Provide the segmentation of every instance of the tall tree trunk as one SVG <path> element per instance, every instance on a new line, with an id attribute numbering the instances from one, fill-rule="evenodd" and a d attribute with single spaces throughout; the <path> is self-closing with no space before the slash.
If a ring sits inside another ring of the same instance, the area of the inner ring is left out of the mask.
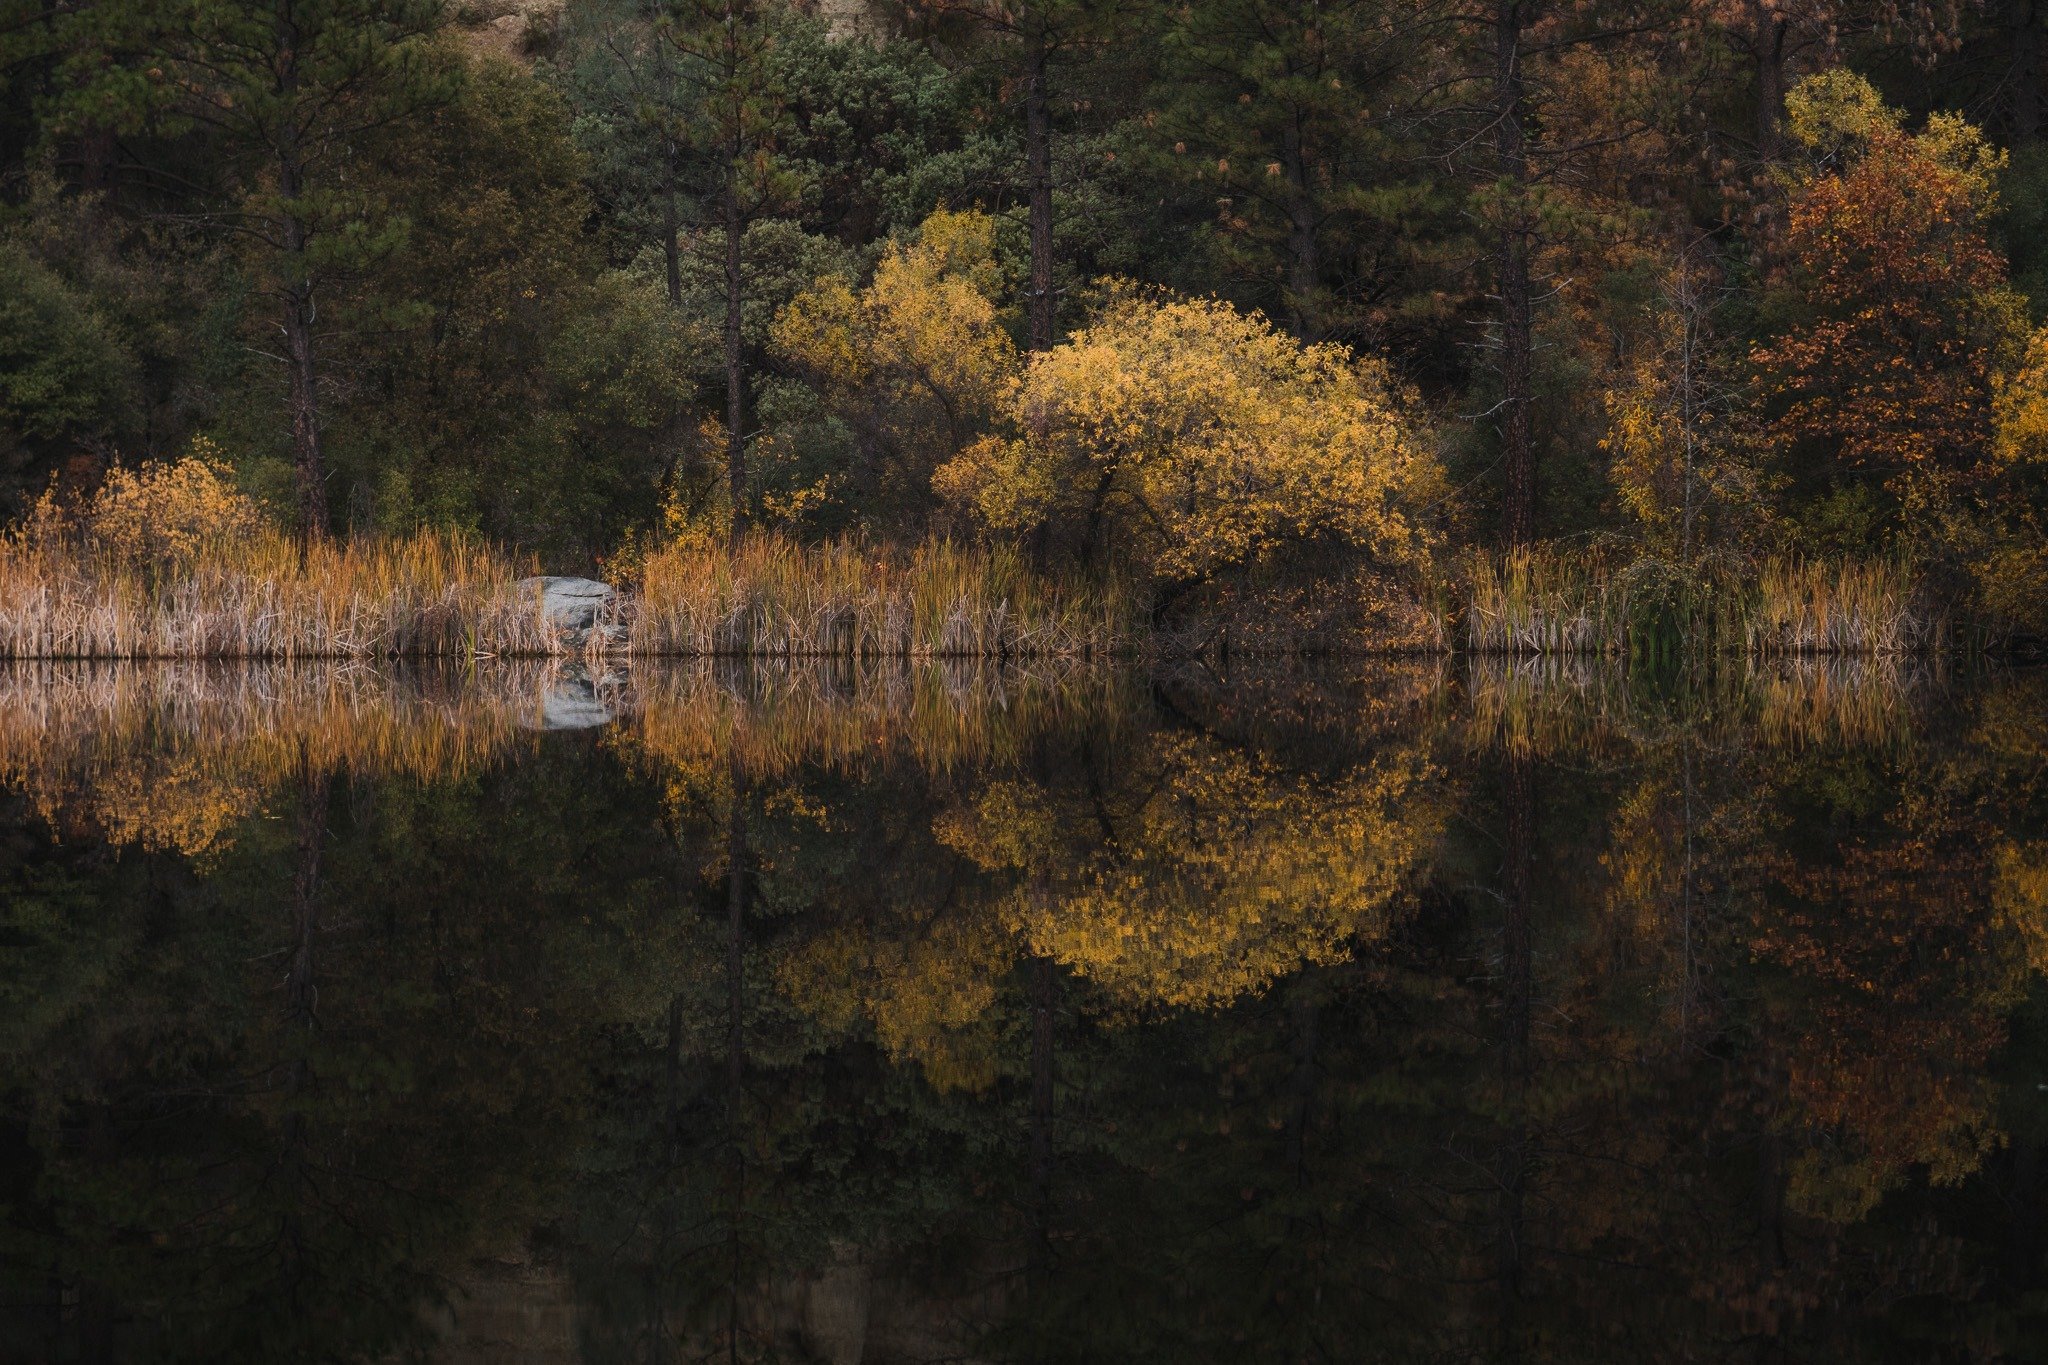
<path id="1" fill-rule="evenodd" d="M 1025 85 L 1026 161 L 1029 195 L 1029 285 L 1027 301 L 1028 348 L 1036 353 L 1051 350 L 1055 333 L 1054 253 L 1051 154 L 1051 121 L 1047 86 L 1048 46 L 1042 20 L 1034 20 L 1025 35 L 1027 72 Z"/>
<path id="2" fill-rule="evenodd" d="M 747 523 L 747 476 L 745 446 L 745 378 L 741 331 L 743 226 L 737 181 L 737 149 L 729 169 L 723 195 L 725 317 L 723 329 L 723 355 L 726 383 L 726 467 L 731 512 L 730 537 L 736 543 Z"/>
<path id="3" fill-rule="evenodd" d="M 288 402 L 291 424 L 291 440 L 302 533 L 311 541 L 325 538 L 329 525 L 324 459 L 320 441 L 314 331 L 316 312 L 313 281 L 303 259 L 311 236 L 303 219 L 288 206 L 302 193 L 302 173 L 296 157 L 288 152 L 280 155 L 278 167 L 279 192 L 287 207 L 282 226 L 287 269 L 294 277 L 281 289 L 282 325 L 288 373 Z"/>
<path id="4" fill-rule="evenodd" d="M 683 303 L 676 157 L 676 148 L 672 141 L 664 144 L 663 182 L 661 208 L 666 290 L 672 306 L 680 309 Z"/>
<path id="5" fill-rule="evenodd" d="M 1306 343 L 1320 340 L 1324 329 L 1319 307 L 1320 267 L 1315 208 L 1309 184 L 1309 172 L 1298 113 L 1287 121 L 1283 134 L 1284 169 L 1289 181 L 1286 205 L 1288 224 L 1288 303 L 1289 327 L 1296 338 Z"/>
<path id="6" fill-rule="evenodd" d="M 1520 43 L 1526 19 L 1520 0 L 1501 0 L 1495 11 L 1494 123 L 1498 176 L 1515 192 L 1515 202 L 1506 208 L 1496 243 L 1496 268 L 1501 324 L 1501 446 L 1504 471 L 1503 536 L 1509 546 L 1527 544 L 1535 535 L 1536 472 L 1531 419 L 1532 395 L 1533 303 L 1530 254 L 1534 229 L 1526 196 L 1531 181 L 1524 123 L 1524 81 Z"/>

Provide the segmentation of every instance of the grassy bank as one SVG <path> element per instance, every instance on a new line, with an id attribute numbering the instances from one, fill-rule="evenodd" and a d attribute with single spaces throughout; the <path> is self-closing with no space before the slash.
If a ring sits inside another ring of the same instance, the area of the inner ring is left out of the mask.
<path id="1" fill-rule="evenodd" d="M 1296 596 L 1218 593 L 1204 610 L 1155 621 L 1144 593 L 1115 579 L 1063 579 L 1032 571 L 1016 549 L 932 541 L 900 551 L 849 540 L 811 546 L 764 533 L 732 545 L 685 541 L 662 546 L 640 558 L 605 631 L 565 634 L 549 626 L 537 588 L 518 584 L 535 566 L 456 532 L 302 545 L 235 503 L 214 474 L 182 475 L 183 465 L 161 479 L 188 478 L 196 488 L 108 496 L 70 518 L 46 515 L 0 540 L 0 659 L 317 659 L 537 657 L 604 653 L 647 656 L 877 659 L 906 658 L 1086 660 L 1124 654 L 1467 652 L 1482 655 L 1600 656 L 1658 663 L 1683 657 L 1901 656 L 1941 652 L 1961 644 L 1959 628 L 1898 561 L 1769 560 L 1747 566 L 1687 571 L 1652 561 L 1622 562 L 1549 547 L 1459 560 L 1422 599 L 1370 576 L 1321 582 Z"/>
<path id="2" fill-rule="evenodd" d="M 1464 614 L 1457 640 L 1470 653 L 1508 655 L 1600 655 L 1655 660 L 1686 654 L 1737 654 L 1759 659 L 1827 655 L 1894 656 L 1942 651 L 1958 643 L 1957 624 L 1945 610 L 1932 604 L 1907 566 L 1890 559 L 1834 561 L 1777 557 L 1741 566 L 1687 570 L 1654 561 L 1610 562 L 1592 555 L 1544 547 L 1467 559 L 1453 593 Z"/>
<path id="3" fill-rule="evenodd" d="M 630 624 L 630 652 L 648 655 L 884 658 L 891 657 L 1079 658 L 1109 655 L 1134 644 L 1137 614 L 1130 594 L 1089 582 L 1061 583 L 1031 572 L 1011 548 L 969 549 L 944 541 L 927 542 L 907 552 L 883 551 L 851 541 L 806 547 L 779 537 L 758 534 L 732 548 L 704 543 L 676 543 L 645 559 Z"/>
<path id="4" fill-rule="evenodd" d="M 533 593 L 514 590 L 518 566 L 465 537 L 428 533 L 392 540 L 301 545 L 276 532 L 259 531 L 236 542 L 175 559 L 142 560 L 76 542 L 17 540 L 0 549 L 0 656 L 18 659 L 97 658 L 259 658 L 270 659 L 464 656 L 479 653 L 547 653 L 552 647 Z"/>

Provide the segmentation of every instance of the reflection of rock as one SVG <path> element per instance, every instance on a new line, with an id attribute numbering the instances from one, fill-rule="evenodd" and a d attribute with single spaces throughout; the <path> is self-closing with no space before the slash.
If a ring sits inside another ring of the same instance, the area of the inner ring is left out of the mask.
<path id="1" fill-rule="evenodd" d="M 587 643 L 593 630 L 601 630 L 609 641 L 624 641 L 624 627 L 617 619 L 621 601 L 620 595 L 609 584 L 578 577 L 543 576 L 521 580 L 514 584 L 515 590 L 524 593 L 538 593 L 543 614 L 563 645 L 578 650 Z"/>
<path id="2" fill-rule="evenodd" d="M 551 731 L 595 728 L 610 723 L 619 714 L 613 704 L 625 684 L 624 675 L 613 673 L 594 678 L 580 665 L 548 669 L 541 680 L 539 709 L 525 723 L 528 727 Z"/>

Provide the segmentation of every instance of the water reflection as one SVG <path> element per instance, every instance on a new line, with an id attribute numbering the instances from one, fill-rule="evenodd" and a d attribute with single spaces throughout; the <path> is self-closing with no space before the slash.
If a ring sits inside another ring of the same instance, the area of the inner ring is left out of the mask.
<path id="1" fill-rule="evenodd" d="M 2043 1338 L 2048 930 L 2048 720 L 2042 677 L 1839 662 L 1659 679 L 1610 666 L 1407 662 L 1230 673 L 712 665 L 591 675 L 522 665 L 464 672 L 47 666 L 0 675 L 0 1358 L 12 1360 L 1488 1360 L 2024 1360 Z"/>

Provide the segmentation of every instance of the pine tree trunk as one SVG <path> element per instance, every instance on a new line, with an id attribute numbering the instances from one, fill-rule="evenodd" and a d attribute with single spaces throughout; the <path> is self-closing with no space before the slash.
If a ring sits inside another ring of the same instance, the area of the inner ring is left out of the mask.
<path id="1" fill-rule="evenodd" d="M 1526 18 L 1517 0 L 1506 0 L 1496 8 L 1494 95 L 1495 141 L 1499 178 L 1516 192 L 1516 202 L 1505 211 L 1495 249 L 1501 325 L 1501 451 L 1504 470 L 1503 535 L 1508 546 L 1526 544 L 1535 538 L 1536 470 L 1531 422 L 1532 390 L 1533 308 L 1530 254 L 1533 231 L 1526 196 L 1531 178 L 1524 126 L 1524 87 L 1520 43 Z"/>
<path id="2" fill-rule="evenodd" d="M 745 448 L 745 377 L 741 328 L 742 278 L 741 257 L 743 230 L 737 183 L 737 155 L 729 172 L 723 196 L 725 317 L 723 331 L 723 355 L 726 383 L 726 464 L 731 513 L 730 536 L 735 543 L 743 533 L 747 522 L 747 474 Z"/>
<path id="3" fill-rule="evenodd" d="M 288 402 L 291 418 L 291 440 L 302 533 L 309 540 L 323 540 L 328 532 L 329 520 L 323 452 L 320 442 L 310 287 L 302 283 L 286 290 L 284 304 L 284 330 L 289 381 Z"/>
<path id="4" fill-rule="evenodd" d="M 1781 136 L 1786 82 L 1785 61 L 1786 22 L 1776 7 L 1761 0 L 1750 0 L 1752 56 L 1756 67 L 1756 129 L 1758 157 L 1765 162 L 1776 161 L 1782 150 Z"/>
<path id="5" fill-rule="evenodd" d="M 672 306 L 680 309 L 683 302 L 677 198 L 676 151 L 671 142 L 665 146 L 662 204 L 662 235 L 667 293 Z"/>
<path id="6" fill-rule="evenodd" d="M 2010 123 L 2011 141 L 2016 144 L 2031 141 L 2041 133 L 2041 71 L 2042 61 L 2040 23 L 2038 0 L 2014 0 L 2014 20 L 2011 28 Z"/>
<path id="7" fill-rule="evenodd" d="M 318 381 L 313 332 L 316 315 L 312 279 L 305 272 L 304 254 L 311 236 L 305 223 L 289 206 L 302 192 L 302 174 L 297 159 L 288 149 L 280 154 L 278 164 L 279 194 L 288 206 L 282 224 L 287 271 L 297 276 L 281 290 L 282 317 L 281 321 L 288 375 L 288 405 L 291 427 L 291 443 L 302 534 L 309 540 L 325 539 L 329 525 L 325 467 L 319 432 Z"/>

